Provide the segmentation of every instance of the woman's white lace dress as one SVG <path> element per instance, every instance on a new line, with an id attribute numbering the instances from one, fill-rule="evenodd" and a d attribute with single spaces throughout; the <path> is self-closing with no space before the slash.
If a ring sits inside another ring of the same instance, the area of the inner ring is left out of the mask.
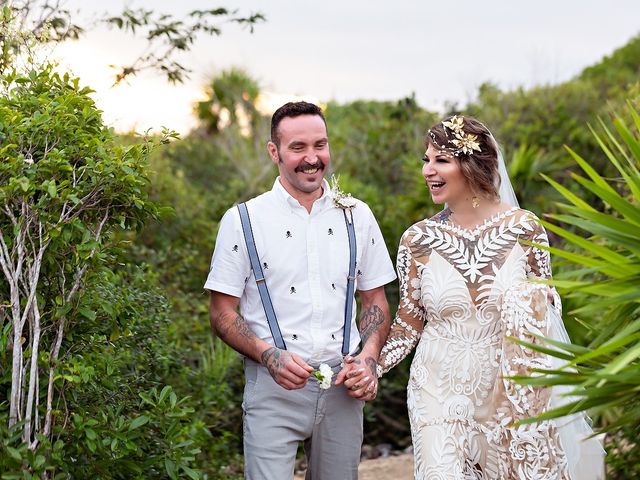
<path id="1" fill-rule="evenodd" d="M 415 459 L 415 478 L 428 480 L 513 479 L 525 480 L 568 479 L 566 461 L 553 420 L 513 427 L 513 421 L 539 414 L 548 407 L 549 389 L 520 386 L 505 377 L 527 373 L 530 367 L 550 367 L 550 359 L 507 339 L 513 337 L 533 343 L 541 343 L 533 334 L 547 334 L 546 308 L 561 308 L 557 295 L 552 306 L 547 299 L 548 286 L 526 280 L 551 277 L 548 252 L 535 247 L 529 243 L 548 244 L 546 233 L 533 214 L 524 210 L 513 208 L 491 218 L 472 231 L 457 227 L 448 221 L 450 211 L 446 209 L 431 219 L 418 222 L 406 231 L 400 243 L 397 265 L 400 281 L 400 305 L 388 339 L 382 351 L 378 368 L 380 375 L 392 368 L 416 347 L 410 373 L 407 395 Z"/>

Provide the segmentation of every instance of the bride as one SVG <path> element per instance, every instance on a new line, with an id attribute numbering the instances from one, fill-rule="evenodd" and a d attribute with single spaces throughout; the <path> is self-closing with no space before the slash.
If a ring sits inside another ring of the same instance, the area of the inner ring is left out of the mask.
<path id="1" fill-rule="evenodd" d="M 551 389 L 518 385 L 507 377 L 529 374 L 529 368 L 551 368 L 553 360 L 506 338 L 513 337 L 532 343 L 542 343 L 535 335 L 559 338 L 566 333 L 560 318 L 561 301 L 555 289 L 528 279 L 551 279 L 549 253 L 533 244 L 548 245 L 547 234 L 533 213 L 519 208 L 494 138 L 485 126 L 472 117 L 452 116 L 428 130 L 422 173 L 434 202 L 447 205 L 443 211 L 410 227 L 401 238 L 397 262 L 400 284 L 400 306 L 378 364 L 379 376 L 395 366 L 416 346 L 407 393 L 415 460 L 415 478 L 428 480 L 511 479 L 597 479 L 602 471 L 602 448 L 594 447 L 593 463 L 577 460 L 592 442 L 581 442 L 589 431 L 582 415 L 572 421 L 568 432 L 571 446 L 553 420 L 515 426 L 513 422 L 538 415 L 551 405 Z"/>

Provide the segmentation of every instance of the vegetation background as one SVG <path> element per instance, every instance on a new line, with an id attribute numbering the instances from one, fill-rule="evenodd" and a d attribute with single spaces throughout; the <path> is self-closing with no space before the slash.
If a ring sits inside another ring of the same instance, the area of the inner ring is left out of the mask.
<path id="1" fill-rule="evenodd" d="M 241 69 L 227 70 L 209 81 L 207 99 L 193 107 L 200 126 L 178 141 L 170 131 L 154 137 L 117 135 L 106 127 L 82 83 L 36 61 L 28 49 L 55 40 L 55 23 L 45 39 L 35 29 L 22 38 L 14 29 L 17 13 L 4 6 L 3 17 L 0 113 L 0 255 L 4 274 L 0 283 L 0 474 L 2 479 L 35 478 L 241 478 L 242 372 L 240 357 L 211 335 L 207 314 L 208 298 L 202 289 L 221 216 L 230 207 L 271 187 L 277 172 L 265 154 L 270 118 L 256 107 L 261 86 Z M 442 116 L 453 113 L 476 115 L 488 125 L 502 146 L 521 205 L 562 227 L 549 228 L 564 305 L 566 324 L 577 348 L 559 347 L 558 355 L 575 362 L 576 372 L 546 376 L 547 381 L 589 386 L 579 408 L 591 408 L 596 425 L 609 431 L 607 438 L 609 479 L 637 478 L 640 473 L 639 339 L 640 161 L 640 36 L 569 81 L 550 86 L 504 91 L 489 83 L 481 86 L 473 103 L 447 106 L 447 112 L 427 112 L 411 97 L 390 101 L 361 101 L 325 104 L 335 172 L 340 174 L 342 188 L 367 202 L 377 216 L 392 258 L 402 232 L 415 221 L 435 214 L 420 174 L 424 130 Z M 405 395 L 409 358 L 382 379 L 379 398 L 366 406 L 365 444 L 404 448 L 410 444 Z M 151 59 L 152 67 L 176 76 L 181 71 L 168 69 L 161 59 Z M 397 284 L 386 289 L 390 305 L 397 305 Z M 141 19 L 123 14 L 121 28 Z M 73 32 L 69 18 L 62 15 L 64 31 Z"/>

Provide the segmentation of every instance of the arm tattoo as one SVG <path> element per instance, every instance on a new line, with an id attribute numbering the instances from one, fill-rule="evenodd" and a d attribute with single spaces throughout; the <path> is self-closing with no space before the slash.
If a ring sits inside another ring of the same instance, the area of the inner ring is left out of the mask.
<path id="1" fill-rule="evenodd" d="M 368 309 L 364 311 L 361 316 L 360 322 L 362 345 L 365 345 L 370 336 L 377 331 L 380 326 L 384 323 L 384 312 L 375 304 Z"/>
<path id="2" fill-rule="evenodd" d="M 274 379 L 277 378 L 280 369 L 284 367 L 284 363 L 281 357 L 282 351 L 275 347 L 271 347 L 263 352 L 261 356 L 261 363 L 268 368 L 270 373 Z"/>
<path id="3" fill-rule="evenodd" d="M 251 330 L 248 325 L 245 319 L 241 315 L 237 315 L 234 321 L 235 326 L 238 333 L 242 336 L 248 339 L 252 339 L 257 336 Z"/>
<path id="4" fill-rule="evenodd" d="M 238 314 L 233 322 L 224 322 L 222 313 L 218 318 L 216 331 L 218 336 L 224 341 L 228 343 L 229 337 L 232 331 L 237 332 L 242 337 L 248 340 L 252 340 L 256 338 L 256 336 L 250 328 L 244 318 Z"/>

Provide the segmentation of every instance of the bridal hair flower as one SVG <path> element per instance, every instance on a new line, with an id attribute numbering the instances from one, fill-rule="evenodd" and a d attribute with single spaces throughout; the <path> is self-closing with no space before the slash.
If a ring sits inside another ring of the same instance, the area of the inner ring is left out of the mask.
<path id="1" fill-rule="evenodd" d="M 464 128 L 464 117 L 455 115 L 450 120 L 442 122 L 444 132 L 448 139 L 448 143 L 454 147 L 442 146 L 438 145 L 435 139 L 435 135 L 429 130 L 429 134 L 434 144 L 440 149 L 450 151 L 453 155 L 457 156 L 461 154 L 469 155 L 476 151 L 480 152 L 481 150 L 478 140 L 477 135 L 465 133 Z M 447 129 L 451 132 L 453 138 L 450 138 Z"/>
<path id="2" fill-rule="evenodd" d="M 352 197 L 350 193 L 346 193 L 341 190 L 339 186 L 338 179 L 335 175 L 331 175 L 331 188 L 334 204 L 338 208 L 345 210 L 349 210 L 353 209 L 356 205 L 356 199 Z"/>
<path id="3" fill-rule="evenodd" d="M 320 388 L 323 389 L 327 389 L 331 387 L 331 380 L 333 376 L 333 372 L 331 368 L 326 363 L 322 363 L 317 370 L 313 372 L 314 377 L 318 379 Z"/>

